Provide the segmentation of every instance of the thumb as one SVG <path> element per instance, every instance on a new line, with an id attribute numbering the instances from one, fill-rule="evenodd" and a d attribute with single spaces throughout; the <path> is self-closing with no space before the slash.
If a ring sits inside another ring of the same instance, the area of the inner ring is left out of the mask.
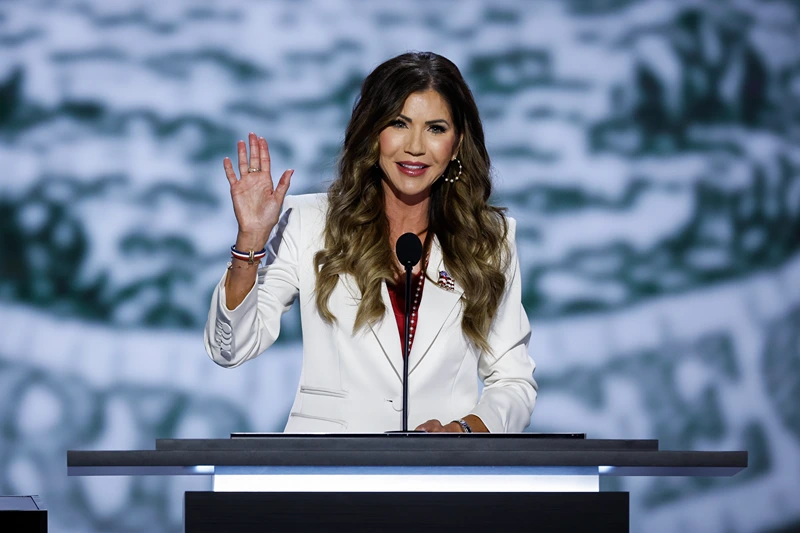
<path id="1" fill-rule="evenodd" d="M 294 169 L 287 169 L 282 175 L 274 192 L 283 198 L 286 194 L 290 185 L 291 179 L 294 173 Z"/>

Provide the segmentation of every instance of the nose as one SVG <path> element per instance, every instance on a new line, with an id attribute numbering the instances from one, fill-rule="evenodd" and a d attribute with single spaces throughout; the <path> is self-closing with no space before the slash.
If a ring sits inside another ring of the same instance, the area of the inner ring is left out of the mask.
<path id="1" fill-rule="evenodd" d="M 405 152 L 412 156 L 418 157 L 425 154 L 425 150 L 423 133 L 414 129 L 411 129 L 406 140 Z"/>

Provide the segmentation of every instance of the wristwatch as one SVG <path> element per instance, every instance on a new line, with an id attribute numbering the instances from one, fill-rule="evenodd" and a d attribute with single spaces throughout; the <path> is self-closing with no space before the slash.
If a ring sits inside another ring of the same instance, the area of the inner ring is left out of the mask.
<path id="1" fill-rule="evenodd" d="M 463 432 L 466 433 L 472 433 L 472 430 L 468 424 L 464 419 L 460 419 L 457 421 L 461 427 Z"/>

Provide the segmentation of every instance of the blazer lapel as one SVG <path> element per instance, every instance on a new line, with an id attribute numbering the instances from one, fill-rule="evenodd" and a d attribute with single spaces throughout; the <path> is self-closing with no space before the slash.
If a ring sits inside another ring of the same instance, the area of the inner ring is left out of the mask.
<path id="1" fill-rule="evenodd" d="M 450 291 L 438 285 L 439 272 L 445 268 L 438 240 L 434 236 L 427 268 L 427 277 L 419 306 L 413 344 L 409 360 L 409 374 L 416 368 L 429 351 L 433 343 L 438 336 L 445 322 L 456 309 L 464 291 L 456 280 L 454 290 Z M 402 345 L 386 283 L 381 284 L 381 295 L 386 311 L 381 320 L 369 326 L 386 360 L 392 367 L 398 379 L 402 382 L 403 365 Z M 352 276 L 343 273 L 339 278 L 356 303 L 360 302 L 361 294 Z"/>
<path id="2" fill-rule="evenodd" d="M 439 272 L 445 269 L 442 255 L 438 240 L 434 237 L 431 248 L 427 269 L 427 274 L 417 315 L 417 325 L 409 361 L 409 374 L 415 369 L 430 350 L 431 346 L 440 333 L 445 322 L 456 309 L 464 291 L 456 281 L 454 290 L 450 291 L 438 285 Z"/>
<path id="3" fill-rule="evenodd" d="M 387 311 L 379 322 L 369 325 L 371 332 L 387 362 L 391 365 L 398 379 L 402 382 L 403 365 L 401 340 L 394 315 L 390 298 L 386 284 L 381 283 L 381 296 Z M 347 290 L 357 304 L 361 302 L 361 294 L 355 281 L 350 274 L 341 274 L 340 279 Z"/>
<path id="4" fill-rule="evenodd" d="M 382 348 L 386 358 L 392 365 L 398 378 L 402 381 L 403 370 L 402 343 L 393 310 L 391 301 L 386 283 L 381 283 L 381 295 L 386 310 L 383 317 L 379 322 L 370 325 L 374 334 Z"/>

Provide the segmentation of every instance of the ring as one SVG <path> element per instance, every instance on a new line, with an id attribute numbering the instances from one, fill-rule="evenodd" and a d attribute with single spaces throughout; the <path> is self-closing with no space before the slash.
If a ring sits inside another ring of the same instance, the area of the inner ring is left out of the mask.
<path id="1" fill-rule="evenodd" d="M 248 172 L 252 173 L 255 172 L 260 172 L 260 170 L 259 168 L 249 167 L 248 170 Z"/>

